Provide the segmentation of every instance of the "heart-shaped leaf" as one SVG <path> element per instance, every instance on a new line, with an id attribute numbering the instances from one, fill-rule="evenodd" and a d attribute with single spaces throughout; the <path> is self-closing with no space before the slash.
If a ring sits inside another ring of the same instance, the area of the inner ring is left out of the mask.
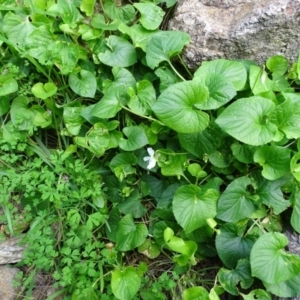
<path id="1" fill-rule="evenodd" d="M 120 37 L 112 35 L 110 35 L 107 41 L 107 45 L 108 49 L 105 53 L 100 53 L 98 56 L 101 62 L 107 65 L 112 67 L 116 66 L 123 67 L 128 67 L 136 63 L 137 59 L 137 57 L 136 52 L 134 47 L 131 43 L 124 39 Z"/>
<path id="2" fill-rule="evenodd" d="M 242 63 L 236 61 L 232 61 L 223 59 L 219 59 L 211 61 L 204 61 L 201 65 L 197 70 L 194 75 L 195 78 L 199 77 L 202 78 L 206 76 L 206 74 L 218 74 L 222 75 L 229 81 L 234 85 L 236 91 L 243 89 L 246 83 L 247 77 L 247 73 L 245 68 Z"/>
<path id="3" fill-rule="evenodd" d="M 186 289 L 183 292 L 183 300 L 210 300 L 208 291 L 204 288 L 199 286 L 195 287 L 194 287 Z"/>
<path id="4" fill-rule="evenodd" d="M 33 86 L 31 91 L 35 97 L 40 98 L 44 100 L 56 94 L 57 90 L 57 88 L 53 82 L 48 82 L 44 84 L 40 82 Z"/>
<path id="5" fill-rule="evenodd" d="M 1 75 L 0 76 L 0 96 L 4 96 L 15 92 L 18 90 L 18 85 L 17 81 L 9 76 Z"/>
<path id="6" fill-rule="evenodd" d="M 160 25 L 162 21 L 165 14 L 165 13 L 160 7 L 153 3 L 147 2 L 145 3 L 134 3 L 134 7 L 140 12 L 141 16 L 139 20 L 142 25 L 147 29 L 149 30 L 153 30 L 157 29 Z"/>
<path id="7" fill-rule="evenodd" d="M 209 120 L 209 116 L 205 113 L 195 107 L 195 105 L 206 101 L 209 93 L 207 87 L 194 81 L 187 81 L 172 85 L 162 93 L 152 107 L 152 109 L 161 121 L 174 130 L 181 133 L 194 133 L 202 131 L 208 126 Z"/>
<path id="8" fill-rule="evenodd" d="M 134 267 L 130 266 L 112 271 L 111 278 L 111 288 L 114 295 L 117 299 L 124 300 L 131 300 L 137 292 L 139 289 L 141 283 L 141 279 Z"/>
<path id="9" fill-rule="evenodd" d="M 276 146 L 271 146 L 266 145 L 259 147 L 256 151 L 254 155 L 254 161 L 258 163 L 263 167 L 262 174 L 266 179 L 271 180 L 275 180 L 283 176 L 289 171 L 290 167 L 290 151 L 288 148 Z"/>
<path id="10" fill-rule="evenodd" d="M 269 120 L 269 116 L 276 105 L 270 100 L 257 96 L 246 98 L 242 98 L 229 105 L 220 115 L 216 120 L 216 122 L 225 132 L 242 142 L 251 145 L 262 145 L 268 143 L 275 137 L 277 130 L 277 126 Z"/>
<path id="11" fill-rule="evenodd" d="M 144 146 L 148 144 L 148 140 L 146 135 L 144 131 L 141 127 L 131 126 L 130 127 L 126 127 L 123 129 L 123 133 L 127 136 L 128 139 L 121 138 L 119 142 L 119 147 L 124 150 L 127 151 L 133 151 L 143 147 Z"/>
<path id="12" fill-rule="evenodd" d="M 145 242 L 148 232 L 146 225 L 142 223 L 143 224 L 136 224 L 134 223 L 132 215 L 128 214 L 123 217 L 119 223 L 119 224 L 116 237 L 116 249 L 120 251 L 128 251 L 140 246 L 141 245 Z"/>
<path id="13" fill-rule="evenodd" d="M 189 185 L 187 186 L 183 186 L 178 188 L 174 196 L 173 201 L 173 212 L 176 219 L 179 224 L 184 228 L 185 232 L 189 233 L 200 227 L 207 225 L 206 220 L 210 218 L 214 218 L 216 215 L 216 206 L 219 195 L 218 192 L 212 189 L 209 189 L 205 191 L 201 191 L 200 187 L 193 185 Z"/>
<path id="14" fill-rule="evenodd" d="M 154 69 L 158 66 L 160 62 L 166 61 L 170 63 L 170 59 L 175 56 L 179 54 L 182 50 L 184 46 L 190 42 L 190 38 L 188 34 L 178 31 L 160 31 L 152 36 L 147 47 L 146 54 L 146 58 L 147 64 L 150 68 Z"/>
<path id="15" fill-rule="evenodd" d="M 252 275 L 260 279 L 264 282 L 271 284 L 277 284 L 283 281 L 289 280 L 291 279 L 300 273 L 300 260 L 299 256 L 293 254 L 287 253 L 284 249 L 288 243 L 288 240 L 286 236 L 280 233 L 276 232 L 272 232 L 261 235 L 255 243 L 252 249 L 250 257 L 251 267 L 252 271 Z"/>
<path id="16" fill-rule="evenodd" d="M 69 79 L 69 84 L 72 90 L 77 94 L 83 97 L 88 97 L 93 98 L 95 94 L 97 86 L 96 78 L 95 78 L 94 74 L 89 71 L 83 70 L 81 70 L 79 74 L 70 74 Z"/>

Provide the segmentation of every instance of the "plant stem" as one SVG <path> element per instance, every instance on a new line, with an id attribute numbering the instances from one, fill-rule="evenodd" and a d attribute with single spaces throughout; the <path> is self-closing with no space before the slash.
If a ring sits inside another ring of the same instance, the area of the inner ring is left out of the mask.
<path id="1" fill-rule="evenodd" d="M 170 61 L 169 64 L 172 69 L 176 74 L 182 81 L 186 81 L 186 80 L 175 68 L 171 63 Z"/>

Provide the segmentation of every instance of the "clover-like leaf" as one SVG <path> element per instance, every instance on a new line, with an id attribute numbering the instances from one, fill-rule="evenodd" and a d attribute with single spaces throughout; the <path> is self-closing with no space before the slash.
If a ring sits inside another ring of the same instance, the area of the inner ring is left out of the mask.
<path id="1" fill-rule="evenodd" d="M 153 69 L 158 66 L 160 62 L 166 61 L 170 63 L 170 59 L 175 56 L 179 54 L 182 50 L 184 46 L 190 42 L 190 38 L 188 34 L 178 31 L 161 31 L 153 35 L 147 47 L 146 54 L 146 60 L 149 67 Z"/>
<path id="2" fill-rule="evenodd" d="M 269 120 L 269 116 L 276 105 L 270 100 L 257 96 L 246 98 L 242 98 L 229 105 L 220 115 L 216 120 L 216 122 L 225 132 L 242 142 L 251 145 L 261 145 L 269 143 L 275 136 L 277 131 L 277 126 Z"/>
<path id="3" fill-rule="evenodd" d="M 119 269 L 114 269 L 116 270 L 112 271 L 111 278 L 111 288 L 114 295 L 117 299 L 124 300 L 131 300 L 137 292 L 139 289 L 141 282 L 141 278 L 135 268 L 131 266 L 127 267 L 123 267 Z"/>
<path id="4" fill-rule="evenodd" d="M 232 61 L 223 59 L 219 59 L 211 61 L 204 61 L 194 74 L 194 78 L 198 77 L 202 78 L 206 76 L 206 74 L 218 74 L 223 75 L 226 79 L 232 83 L 236 91 L 243 89 L 246 83 L 247 77 L 247 73 L 245 68 L 242 63 L 236 61 Z"/>
<path id="5" fill-rule="evenodd" d="M 179 224 L 184 228 L 185 232 L 189 233 L 200 227 L 207 225 L 206 220 L 210 218 L 214 218 L 216 215 L 216 206 L 219 195 L 217 191 L 212 189 L 209 189 L 205 191 L 201 191 L 200 187 L 192 185 L 185 186 L 179 187 L 175 193 L 173 200 L 173 212 L 176 219 Z"/>
<path id="6" fill-rule="evenodd" d="M 218 254 L 224 265 L 231 269 L 236 268 L 239 259 L 249 258 L 250 252 L 253 246 L 254 242 L 254 237 L 250 235 L 244 237 L 244 227 L 240 227 L 233 223 L 229 223 L 224 225 L 220 228 L 220 234 L 216 238 L 216 247 Z"/>
<path id="7" fill-rule="evenodd" d="M 288 240 L 286 236 L 280 233 L 276 232 L 271 232 L 262 235 L 255 243 L 251 251 L 250 258 L 252 273 L 252 275 L 260 279 L 264 282 L 271 284 L 277 284 L 283 281 L 289 280 L 291 279 L 300 273 L 300 260 L 299 256 L 284 251 L 284 249 L 288 243 Z"/>
<path id="8" fill-rule="evenodd" d="M 271 180 L 275 180 L 281 177 L 286 174 L 289 170 L 290 160 L 290 151 L 288 148 L 276 146 L 271 146 L 266 145 L 259 147 L 256 151 L 254 155 L 254 161 L 258 163 L 263 167 L 262 174 L 266 179 Z"/>
<path id="9" fill-rule="evenodd" d="M 46 99 L 56 94 L 57 90 L 57 88 L 53 82 L 48 82 L 44 84 L 40 82 L 34 85 L 31 90 L 35 97 L 43 99 Z"/>
<path id="10" fill-rule="evenodd" d="M 134 126 L 129 126 L 131 127 L 126 127 L 123 129 L 123 133 L 127 136 L 127 139 L 121 138 L 119 142 L 119 147 L 124 150 L 127 151 L 133 151 L 143 147 L 144 146 L 148 144 L 148 139 L 146 135 L 144 130 L 140 127 Z"/>
<path id="11" fill-rule="evenodd" d="M 165 14 L 165 13 L 160 7 L 155 4 L 150 2 L 145 2 L 147 3 L 134 3 L 134 7 L 140 12 L 141 16 L 139 20 L 142 25 L 147 29 L 149 30 L 153 30 L 157 29 L 160 25 L 162 21 Z"/>
<path id="12" fill-rule="evenodd" d="M 140 246 L 141 245 L 145 242 L 148 232 L 147 228 L 145 224 L 136 224 L 134 223 L 132 215 L 128 214 L 123 217 L 119 223 L 117 232 L 116 237 L 116 249 L 120 251 L 128 251 Z"/>
<path id="13" fill-rule="evenodd" d="M 208 96 L 208 91 L 207 87 L 194 81 L 187 81 L 172 85 L 162 93 L 152 107 L 152 109 L 159 119 L 170 128 L 181 133 L 194 133 L 202 131 L 208 126 L 209 120 L 209 116 L 205 113 L 195 107 L 195 105 L 205 101 Z"/>
<path id="14" fill-rule="evenodd" d="M 253 212 L 257 209 L 254 201 L 253 196 L 248 190 L 247 192 L 247 186 L 251 185 L 251 180 L 247 177 L 241 177 L 232 181 L 227 187 L 221 196 L 218 202 L 218 208 L 217 213 L 218 211 L 217 217 L 222 220 L 228 222 L 234 223 L 238 221 L 251 216 Z"/>
<path id="15" fill-rule="evenodd" d="M 107 51 L 98 55 L 99 58 L 102 63 L 113 67 L 117 66 L 118 67 L 128 67 L 136 63 L 137 59 L 137 57 L 136 52 L 134 47 L 131 43 L 124 39 L 120 37 L 112 35 L 110 35 L 107 41 L 107 45 L 108 49 Z"/>
<path id="16" fill-rule="evenodd" d="M 71 89 L 77 94 L 83 97 L 88 97 L 93 98 L 95 94 L 97 86 L 96 78 L 95 78 L 94 74 L 89 71 L 83 70 L 81 70 L 79 74 L 70 74 L 69 79 L 69 84 Z"/>

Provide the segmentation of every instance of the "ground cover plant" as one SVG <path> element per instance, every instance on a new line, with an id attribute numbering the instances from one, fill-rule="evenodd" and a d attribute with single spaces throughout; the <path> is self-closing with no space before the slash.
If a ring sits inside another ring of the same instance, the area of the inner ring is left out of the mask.
<path id="1" fill-rule="evenodd" d="M 1 239 L 25 233 L 22 241 L 28 247 L 19 266 L 30 266 L 30 273 L 23 278 L 19 299 L 31 297 L 36 272 L 46 272 L 53 275 L 57 292 L 48 299 L 61 295 L 66 299 L 185 299 L 255 299 L 268 300 L 274 296 L 291 297 L 300 294 L 300 257 L 286 251 L 288 240 L 282 232 L 286 225 L 300 233 L 300 97 L 299 93 L 300 62 L 289 63 L 283 56 L 270 57 L 262 67 L 248 60 L 232 61 L 221 59 L 204 63 L 195 71 L 187 70 L 180 53 L 190 40 L 186 33 L 161 29 L 175 2 L 171 0 L 164 1 L 117 3 L 110 0 L 52 0 L 7 0 L 0 4 L 0 154 L 0 229 Z"/>

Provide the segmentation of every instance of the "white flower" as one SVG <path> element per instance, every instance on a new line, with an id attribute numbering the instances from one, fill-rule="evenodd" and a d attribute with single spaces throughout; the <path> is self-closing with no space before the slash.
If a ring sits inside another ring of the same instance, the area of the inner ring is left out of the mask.
<path id="1" fill-rule="evenodd" d="M 147 169 L 151 169 L 155 167 L 156 163 L 156 160 L 154 156 L 155 152 L 152 148 L 148 147 L 150 148 L 147 148 L 147 153 L 148 151 L 149 156 L 144 157 L 144 161 L 148 161 L 148 164 Z"/>

